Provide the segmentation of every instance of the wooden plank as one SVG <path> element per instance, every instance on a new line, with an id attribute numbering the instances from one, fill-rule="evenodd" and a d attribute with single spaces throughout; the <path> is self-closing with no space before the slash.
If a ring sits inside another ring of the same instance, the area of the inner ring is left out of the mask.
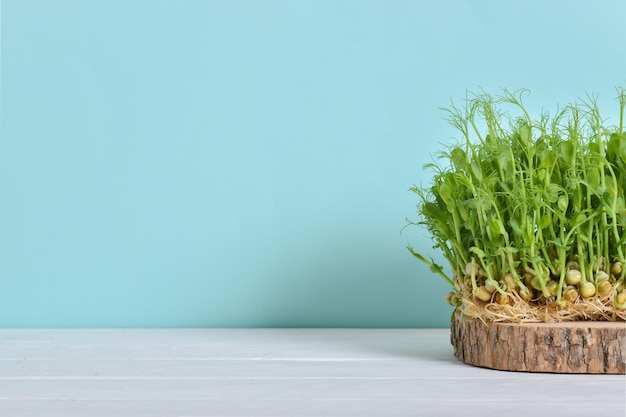
<path id="1" fill-rule="evenodd" d="M 423 358 L 391 360 L 293 360 L 189 359 L 108 359 L 104 358 L 90 359 L 48 359 L 32 360 L 28 359 L 0 361 L 0 380 L 27 379 L 50 379 L 59 378 L 72 379 L 91 378 L 91 379 L 120 377 L 125 378 L 177 377 L 202 378 L 295 378 L 299 377 L 357 378 L 371 377 L 386 378 L 429 378 L 433 377 L 463 379 L 534 379 L 547 378 L 546 374 L 496 372 L 486 369 L 465 365 L 451 356 L 447 362 L 432 362 Z"/>
<path id="2" fill-rule="evenodd" d="M 576 416 L 624 417 L 626 413 L 626 381 L 622 376 L 557 375 L 502 372 L 468 366 L 454 359 L 447 330 L 259 329 L 197 329 L 155 330 L 0 330 L 0 415 L 15 417 L 52 416 L 197 416 L 306 416 L 437 416 L 441 415 L 526 416 L 546 414 Z"/>
<path id="3" fill-rule="evenodd" d="M 163 330 L 159 329 L 83 330 L 18 330 L 0 330 L 0 359 L 76 358 L 207 358 L 222 359 L 226 358 L 289 359 L 329 359 L 333 358 L 372 359 L 397 358 L 401 356 L 414 359 L 418 354 L 436 360 L 449 359 L 452 350 L 449 340 L 449 330 L 440 329 L 426 330 L 406 330 L 384 329 L 377 330 L 351 329 L 181 329 Z"/>
<path id="4" fill-rule="evenodd" d="M 173 401 L 168 399 L 156 400 L 100 401 L 58 401 L 0 401 L 0 409 L 4 415 L 12 417 L 111 417 L 252 417 L 379 417 L 383 416 L 406 417 L 440 417 L 463 416 L 500 417 L 514 416 L 519 417 L 553 416 L 584 417 L 624 417 L 624 407 L 617 402 L 605 403 L 589 401 L 571 403 L 559 401 L 531 401 L 527 400 L 505 401 L 481 398 L 471 401 L 445 401 L 397 400 L 393 401 L 364 399 L 352 400 L 222 400 L 218 401 L 200 400 Z"/>
<path id="5" fill-rule="evenodd" d="M 553 396 L 557 396 L 559 401 L 579 402 L 582 392 L 594 401 L 611 402 L 618 398 L 624 398 L 623 378 L 615 376 L 593 383 L 584 377 L 561 381 L 566 383 L 565 388 L 558 388 L 559 384 L 551 378 L 537 379 L 499 379 L 485 380 L 485 384 L 470 380 L 447 378 L 308 378 L 304 377 L 290 378 L 206 378 L 152 378 L 68 379 L 0 380 L 0 399 L 119 400 L 157 400 L 161 398 L 180 400 L 235 400 L 258 399 L 288 400 L 301 399 L 330 400 L 356 400 L 363 398 L 374 400 L 438 400 L 444 402 L 450 398 L 451 388 L 456 390 L 455 395 L 456 400 L 471 400 L 492 397 L 504 401 L 513 401 L 519 399 L 520 392 L 536 401 L 549 400 Z"/>
<path id="6" fill-rule="evenodd" d="M 377 360 L 251 360 L 233 359 L 229 360 L 177 359 L 71 359 L 9 360 L 0 362 L 0 380 L 34 380 L 73 379 L 78 380 L 119 379 L 180 378 L 196 379 L 227 378 L 235 379 L 292 378 L 369 378 L 424 379 L 435 378 L 468 380 L 543 379 L 548 378 L 558 383 L 577 379 L 585 375 L 575 375 L 569 378 L 540 373 L 520 373 L 496 371 L 466 365 L 452 357 L 449 361 L 440 364 L 430 362 L 423 359 Z"/>

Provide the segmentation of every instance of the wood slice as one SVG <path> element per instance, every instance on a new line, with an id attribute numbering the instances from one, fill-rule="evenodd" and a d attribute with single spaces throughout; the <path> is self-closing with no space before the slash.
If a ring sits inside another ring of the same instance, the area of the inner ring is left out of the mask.
<path id="1" fill-rule="evenodd" d="M 451 340 L 456 357 L 467 364 L 501 370 L 535 372 L 605 374 L 626 374 L 626 322 L 591 322 L 579 321 L 575 322 L 518 324 L 506 323 L 484 323 L 478 320 L 469 318 L 457 312 L 454 317 L 451 327 Z"/>

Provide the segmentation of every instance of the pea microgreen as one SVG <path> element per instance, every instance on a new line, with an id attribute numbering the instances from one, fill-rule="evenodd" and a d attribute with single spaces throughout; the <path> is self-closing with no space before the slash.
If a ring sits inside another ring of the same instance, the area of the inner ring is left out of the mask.
<path id="1" fill-rule="evenodd" d="M 447 275 L 443 267 L 409 247 L 409 251 L 447 281 L 454 288 L 447 300 L 467 313 L 492 312 L 482 315 L 494 320 L 540 320 L 540 311 L 551 311 L 557 319 L 626 319 L 625 263 L 626 259 L 626 133 L 624 129 L 625 90 L 618 87 L 619 121 L 618 126 L 607 126 L 601 116 L 596 96 L 590 95 L 557 111 L 554 115 L 544 112 L 533 120 L 522 101 L 528 90 L 510 91 L 505 89 L 497 97 L 484 92 L 469 94 L 462 108 L 453 103 L 445 111 L 447 122 L 461 134 L 460 140 L 438 153 L 434 162 L 425 166 L 434 174 L 428 187 L 413 186 L 410 190 L 417 195 L 420 220 L 408 223 L 425 227 L 451 267 L 452 275 Z"/>

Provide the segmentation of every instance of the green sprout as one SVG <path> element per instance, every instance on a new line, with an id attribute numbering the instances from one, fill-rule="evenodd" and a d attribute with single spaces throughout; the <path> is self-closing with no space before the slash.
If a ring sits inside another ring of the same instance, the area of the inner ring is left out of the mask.
<path id="1" fill-rule="evenodd" d="M 558 110 L 554 116 L 544 111 L 537 119 L 532 119 L 522 101 L 528 90 L 511 91 L 504 89 L 497 98 L 483 92 L 468 97 L 463 108 L 452 105 L 445 109 L 447 122 L 461 133 L 461 140 L 440 152 L 435 162 L 425 166 L 434 173 L 431 184 L 425 188 L 413 186 L 410 190 L 418 196 L 419 221 L 408 223 L 425 227 L 452 269 L 452 279 L 431 259 L 416 252 L 409 246 L 409 251 L 447 281 L 454 289 L 448 300 L 468 311 L 487 306 L 503 306 L 496 318 L 515 320 L 521 316 L 538 317 L 527 312 L 546 308 L 562 319 L 626 319 L 625 267 L 626 256 L 626 133 L 624 129 L 624 110 L 626 106 L 626 91 L 618 87 L 619 126 L 605 126 L 594 95 Z M 513 110 L 517 117 L 501 108 Z"/>

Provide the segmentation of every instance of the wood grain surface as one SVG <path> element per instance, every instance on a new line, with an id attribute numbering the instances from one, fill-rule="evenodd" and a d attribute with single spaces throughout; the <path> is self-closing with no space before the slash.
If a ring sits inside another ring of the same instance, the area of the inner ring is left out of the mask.
<path id="1" fill-rule="evenodd" d="M 510 323 L 484 323 L 478 320 L 468 318 L 457 312 L 452 324 L 451 339 L 457 357 L 468 364 L 500 370 L 538 372 L 606 374 L 626 374 L 626 322 L 577 322 L 516 324 Z"/>
<path id="2" fill-rule="evenodd" d="M 130 330 L 0 330 L 0 417 L 64 416 L 237 417 L 249 416 L 299 417 L 438 416 L 529 416 L 548 415 L 624 417 L 626 410 L 626 381 L 622 375 L 577 375 L 503 372 L 466 365 L 454 357 L 449 330 L 265 329 L 246 330 L 222 329 Z"/>

